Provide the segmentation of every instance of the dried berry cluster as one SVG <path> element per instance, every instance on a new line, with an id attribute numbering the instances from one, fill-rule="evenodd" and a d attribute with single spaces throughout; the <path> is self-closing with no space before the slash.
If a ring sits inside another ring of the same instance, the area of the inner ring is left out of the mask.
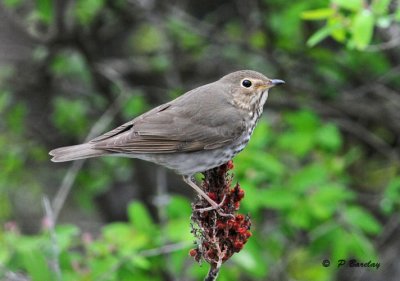
<path id="1" fill-rule="evenodd" d="M 196 261 L 200 262 L 202 258 L 213 267 L 219 267 L 235 253 L 240 251 L 251 235 L 250 228 L 251 223 L 249 217 L 236 213 L 240 206 L 240 202 L 244 196 L 244 192 L 237 183 L 233 188 L 231 188 L 232 178 L 226 173 L 233 168 L 233 164 L 231 161 L 221 166 L 205 172 L 202 187 L 209 197 L 218 203 L 222 202 L 220 210 L 207 210 L 209 203 L 201 197 L 192 205 L 193 209 L 192 218 L 192 231 L 197 239 L 197 248 L 191 250 L 190 254 Z"/>

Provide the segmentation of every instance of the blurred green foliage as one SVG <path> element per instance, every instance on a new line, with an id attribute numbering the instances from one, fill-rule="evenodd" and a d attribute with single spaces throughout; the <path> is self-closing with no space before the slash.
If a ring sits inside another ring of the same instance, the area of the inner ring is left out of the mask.
<path id="1" fill-rule="evenodd" d="M 98 13 L 100 12 L 104 5 L 104 0 L 78 0 L 76 3 L 74 11 L 76 17 L 79 23 L 83 25 L 84 26 L 89 26 L 90 24 Z"/>
<path id="2" fill-rule="evenodd" d="M 168 270 L 177 275 L 182 271 L 192 239 L 187 219 L 191 213 L 189 200 L 179 197 L 174 197 L 166 209 L 169 219 L 163 230 L 155 223 L 146 209 L 142 204 L 137 202 L 130 204 L 127 210 L 129 221 L 125 223 L 112 223 L 104 226 L 98 237 L 94 237 L 89 233 L 81 233 L 78 227 L 71 225 L 64 225 L 58 226 L 54 229 L 43 229 L 40 234 L 32 236 L 22 236 L 9 224 L 9 231 L 2 235 L 1 239 L 4 246 L 0 250 L 0 262 L 7 265 L 10 270 L 19 271 L 23 268 L 34 281 L 47 281 L 58 280 L 55 272 L 50 269 L 47 262 L 48 257 L 57 258 L 60 265 L 62 280 L 145 280 L 149 278 L 156 280 L 162 280 L 162 275 L 166 268 L 162 265 L 166 263 L 172 266 Z M 51 234 L 57 237 L 56 245 L 48 244 Z M 163 245 L 167 241 L 174 244 L 177 250 L 172 247 L 172 251 Z"/>
<path id="3" fill-rule="evenodd" d="M 356 193 L 349 188 L 351 179 L 347 171 L 357 155 L 353 150 L 343 152 L 342 137 L 334 124 L 323 122 L 309 110 L 288 112 L 281 115 L 277 127 L 263 119 L 255 130 L 254 135 L 245 152 L 238 155 L 235 160 L 235 178 L 247 192 L 241 211 L 251 214 L 254 228 L 252 237 L 242 252 L 233 257 L 233 262 L 223 267 L 219 280 L 229 280 L 238 274 L 255 278 L 265 278 L 281 259 L 288 259 L 288 275 L 299 280 L 331 280 L 332 271 L 320 266 L 321 261 L 327 257 L 333 260 L 346 259 L 351 257 L 377 259 L 371 237 L 381 232 L 381 226 L 371 213 L 358 204 Z M 167 223 L 161 227 L 155 223 L 144 206 L 137 202 L 130 205 L 127 210 L 129 222 L 112 223 L 104 226 L 99 237 L 93 237 L 88 233 L 81 233 L 76 226 L 59 225 L 55 229 L 57 254 L 60 259 L 61 273 L 64 280 L 140 280 L 148 278 L 161 281 L 165 270 L 174 276 L 178 276 L 189 258 L 188 252 L 193 241 L 189 227 L 190 201 L 175 195 L 166 207 Z M 56 280 L 46 261 L 52 254 L 49 229 L 45 229 L 37 236 L 24 236 L 15 231 L 6 231 L 0 238 L 6 247 L 1 250 L 2 263 L 12 270 L 28 272 L 33 281 Z M 399 179 L 395 179 L 388 189 L 384 205 L 386 214 L 392 212 L 399 197 Z M 110 175 L 105 174 L 109 167 L 87 180 L 79 179 L 87 188 L 98 183 L 92 179 L 98 179 L 101 186 L 107 186 Z M 190 262 L 190 272 L 199 278 L 204 275 L 206 268 L 201 268 Z M 162 253 L 165 245 L 178 245 L 177 249 L 167 253 Z M 298 244 L 298 237 L 307 234 L 307 242 Z M 275 227 L 262 229 L 271 222 Z M 108 159 L 116 165 L 119 159 Z M 36 258 L 32 265 L 33 254 Z"/>
<path id="4" fill-rule="evenodd" d="M 373 241 L 383 230 L 381 221 L 400 210 L 400 178 L 397 166 L 393 165 L 384 176 L 375 176 L 374 169 L 378 164 L 366 156 L 370 152 L 341 132 L 336 124 L 322 119 L 306 103 L 310 96 L 299 86 L 295 93 L 306 96 L 295 110 L 284 109 L 276 113 L 266 112 L 256 129 L 249 145 L 235 160 L 235 180 L 240 182 L 246 193 L 241 212 L 250 213 L 253 223 L 253 234 L 245 248 L 223 267 L 219 280 L 263 280 L 273 277 L 279 268 L 292 280 L 334 280 L 337 270 L 321 267 L 321 261 L 326 258 L 333 260 L 352 257 L 376 260 L 378 255 Z M 165 224 L 157 224 L 142 203 L 132 202 L 127 209 L 128 221 L 105 224 L 98 234 L 84 233 L 75 225 L 56 225 L 54 231 L 45 221 L 36 235 L 24 235 L 13 222 L 18 208 L 13 202 L 23 206 L 40 205 L 29 200 L 39 198 L 48 183 L 37 174 L 48 161 L 46 144 L 31 137 L 29 114 L 32 109 L 29 99 L 17 98 L 17 87 L 9 87 L 6 82 L 14 73 L 14 69 L 1 66 L 0 71 L 0 147 L 1 168 L 0 173 L 0 220 L 8 221 L 0 231 L 0 280 L 10 271 L 26 274 L 34 281 L 59 280 L 164 280 L 166 276 L 181 276 L 198 279 L 205 276 L 208 266 L 197 266 L 187 255 L 193 241 L 189 226 L 190 201 L 175 194 L 166 206 Z M 359 73 L 367 80 L 382 76 L 391 69 L 390 56 L 380 53 L 361 53 L 377 42 L 375 29 L 386 29 L 400 21 L 400 9 L 395 1 L 330 0 L 285 2 L 263 0 L 269 9 L 261 9 L 256 20 L 261 26 L 251 31 L 236 16 L 224 23 L 214 43 L 210 34 L 215 32 L 211 16 L 203 21 L 192 22 L 175 16 L 166 16 L 162 22 L 142 20 L 126 33 L 126 60 L 133 56 L 135 64 L 156 74 L 166 75 L 179 65 L 189 71 L 206 70 L 211 66 L 193 67 L 198 61 L 216 61 L 233 67 L 250 68 L 273 74 L 283 72 L 269 61 L 268 55 L 279 57 L 279 53 L 284 53 L 279 64 L 288 74 L 297 59 L 310 66 L 307 71 L 291 73 L 288 84 L 300 76 L 318 89 L 321 100 L 332 100 L 339 98 L 343 89 L 351 85 L 352 75 Z M 68 46 L 49 53 L 47 48 L 36 48 L 37 61 L 46 61 L 50 84 L 68 85 L 51 96 L 50 123 L 65 144 L 84 139 L 97 118 L 109 107 L 110 96 L 100 94 L 101 84 L 96 79 L 92 58 L 76 47 Z M 93 198 L 107 190 L 116 182 L 131 182 L 131 160 L 117 158 L 94 161 L 77 176 L 73 197 L 80 207 L 87 211 L 94 211 Z M 100 30 L 99 34 L 111 41 L 110 26 L 97 26 L 102 20 L 117 25 L 112 9 L 127 9 L 127 1 L 117 1 L 111 10 L 108 1 L 78 0 L 70 11 L 69 20 L 77 24 L 84 38 L 89 30 Z M 120 119 L 127 120 L 152 107 L 144 88 L 129 90 L 121 108 Z M 38 0 L 26 20 L 45 29 L 54 23 L 54 1 Z M 379 208 L 373 212 L 360 203 L 357 187 L 368 184 L 374 176 L 374 184 L 381 195 Z M 4 4 L 15 11 L 27 9 L 23 0 L 4 0 Z M 168 89 L 172 98 L 182 93 L 183 85 L 172 83 Z M 50 174 L 59 180 L 65 173 L 64 169 L 56 170 L 52 165 Z M 340 44 L 326 49 L 323 40 L 330 37 Z M 354 172 L 355 166 L 361 166 L 365 174 Z M 179 52 L 179 61 L 173 60 L 172 52 Z M 70 91 L 72 85 L 79 85 L 76 91 Z M 118 90 L 107 89 L 112 95 Z M 348 49 L 341 49 L 341 44 L 347 45 Z M 21 192 L 29 199 L 22 200 Z M 398 79 L 392 85 L 400 86 Z M 309 24 L 313 32 L 304 27 Z"/>
<path id="5" fill-rule="evenodd" d="M 329 7 L 305 11 L 301 14 L 303 19 L 308 20 L 322 20 L 326 21 L 325 26 L 312 35 L 306 43 L 310 46 L 314 46 L 329 36 L 341 43 L 346 43 L 347 47 L 351 49 L 355 48 L 359 50 L 364 50 L 370 45 L 373 38 L 373 33 L 375 28 L 387 29 L 393 24 L 400 23 L 400 6 L 397 1 L 385 0 L 375 0 L 371 1 L 355 0 L 331 0 Z M 397 8 L 389 10 L 389 8 L 392 2 Z"/>

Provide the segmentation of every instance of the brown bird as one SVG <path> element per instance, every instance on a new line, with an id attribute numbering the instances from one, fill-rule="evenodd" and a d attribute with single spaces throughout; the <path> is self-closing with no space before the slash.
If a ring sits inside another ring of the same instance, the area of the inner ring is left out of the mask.
<path id="1" fill-rule="evenodd" d="M 169 102 L 159 106 L 112 130 L 84 144 L 58 148 L 49 152 L 54 163 L 107 155 L 112 155 L 143 159 L 166 167 L 183 176 L 185 182 L 193 188 L 216 209 L 220 206 L 192 181 L 191 177 L 196 173 L 205 171 L 221 165 L 230 160 L 246 146 L 263 110 L 263 106 L 267 99 L 269 89 L 277 85 L 284 84 L 283 80 L 269 78 L 255 71 L 246 70 L 231 73 L 212 83 L 196 88 Z"/>

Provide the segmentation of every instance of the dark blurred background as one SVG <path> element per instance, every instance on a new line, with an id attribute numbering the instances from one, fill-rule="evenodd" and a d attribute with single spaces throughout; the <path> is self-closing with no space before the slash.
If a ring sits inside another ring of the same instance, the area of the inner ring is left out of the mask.
<path id="1" fill-rule="evenodd" d="M 230 72 L 241 69 L 251 69 L 287 81 L 284 86 L 271 91 L 263 116 L 249 146 L 236 159 L 233 173 L 246 192 L 242 211 L 253 217 L 253 236 L 243 251 L 224 267 L 219 280 L 396 280 L 400 276 L 399 241 L 400 178 L 399 167 L 400 145 L 400 9 L 397 1 L 336 0 L 290 1 L 262 0 L 240 1 L 70 0 L 40 0 L 36 1 L 2 0 L 0 6 L 0 163 L 0 241 L 0 279 L 14 280 L 200 280 L 207 268 L 198 266 L 186 255 L 193 241 L 189 230 L 190 203 L 195 195 L 176 175 L 152 164 L 137 160 L 117 158 L 94 159 L 73 163 L 51 163 L 47 152 L 56 147 L 76 144 L 125 122 L 159 104 L 166 102 L 195 87 L 213 81 Z M 380 262 L 380 268 L 337 268 L 337 259 Z M 323 259 L 331 259 L 332 267 L 326 268 L 321 265 Z M 142 230 L 145 224 L 154 224 L 154 228 Z M 43 198 L 48 198 L 51 204 L 45 208 Z M 148 249 L 159 249 L 149 254 Z"/>

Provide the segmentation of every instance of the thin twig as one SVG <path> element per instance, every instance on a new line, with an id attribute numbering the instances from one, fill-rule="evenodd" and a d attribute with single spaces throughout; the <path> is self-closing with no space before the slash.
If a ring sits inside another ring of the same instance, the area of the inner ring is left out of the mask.
<path id="1" fill-rule="evenodd" d="M 115 100 L 99 119 L 92 127 L 88 135 L 86 136 L 85 141 L 87 141 L 98 135 L 105 130 L 108 125 L 112 122 L 112 120 L 117 114 L 121 106 L 126 98 L 126 86 L 119 79 L 115 78 L 115 73 L 114 73 L 108 69 L 101 72 L 106 77 L 113 80 L 116 85 L 119 86 L 120 92 L 119 96 Z M 82 167 L 85 160 L 80 160 L 74 162 L 70 167 L 65 175 L 56 195 L 53 200 L 54 219 L 54 223 L 56 223 L 60 212 L 63 207 L 73 185 L 79 172 Z"/>
<path id="2" fill-rule="evenodd" d="M 157 256 L 162 254 L 166 254 L 178 251 L 187 248 L 192 245 L 192 242 L 180 242 L 178 243 L 170 244 L 162 246 L 162 247 L 145 250 L 142 251 L 136 254 L 136 256 L 146 257 L 150 257 Z"/>
<path id="3" fill-rule="evenodd" d="M 54 224 L 58 220 L 59 214 L 64 205 L 65 201 L 69 194 L 78 173 L 82 167 L 84 162 L 84 160 L 79 160 L 81 161 L 75 161 L 70 167 L 65 175 L 56 195 L 53 200 L 52 207 L 53 205 L 54 215 Z"/>
<path id="4" fill-rule="evenodd" d="M 162 167 L 156 167 L 156 196 L 154 199 L 153 203 L 156 207 L 159 221 L 159 225 L 162 232 L 165 232 L 168 221 L 168 216 L 166 211 L 166 207 L 170 201 L 170 197 L 168 193 L 167 186 L 167 180 L 166 169 Z M 169 279 L 173 279 L 174 274 L 168 269 L 173 268 L 170 266 L 172 261 L 169 257 L 169 253 L 164 253 L 164 261 L 166 262 L 167 266 L 166 274 L 168 275 Z M 166 244 L 170 242 L 167 236 L 161 236 L 161 244 Z"/>
<path id="5" fill-rule="evenodd" d="M 378 52 L 390 49 L 395 48 L 400 46 L 400 36 L 398 37 L 392 38 L 391 40 L 383 43 L 372 45 L 368 46 L 365 50 L 365 51 L 370 52 Z"/>
<path id="6" fill-rule="evenodd" d="M 55 227 L 54 214 L 53 210 L 52 210 L 50 202 L 48 198 L 44 196 L 43 201 L 43 205 L 45 213 L 45 218 L 50 236 L 51 244 L 51 255 L 49 258 L 48 263 L 51 270 L 54 274 L 57 281 L 61 281 L 62 277 L 59 260 L 60 249 L 59 248 L 57 237 L 54 227 Z"/>
<path id="7" fill-rule="evenodd" d="M 390 147 L 386 142 L 376 135 L 359 124 L 350 120 L 344 119 L 334 119 L 337 125 L 342 129 L 350 133 L 354 136 L 358 138 L 372 147 L 377 151 L 392 161 L 396 162 L 400 161 L 399 157 L 395 150 Z"/>
<path id="8" fill-rule="evenodd" d="M 167 190 L 166 172 L 165 168 L 161 167 L 157 167 L 156 174 L 156 196 L 154 199 L 153 203 L 156 207 L 157 209 L 158 219 L 159 217 L 161 227 L 165 226 L 167 222 L 166 206 L 169 202 L 170 201 L 170 197 Z"/>
<path id="9" fill-rule="evenodd" d="M 4 278 L 3 277 L 5 278 L 0 280 L 9 281 L 31 281 L 31 279 L 23 274 L 10 271 L 6 271 L 4 274 L 0 274 L 0 278 Z M 0 269 L 2 269 L 2 267 L 0 264 Z"/>
<path id="10" fill-rule="evenodd" d="M 387 243 L 390 238 L 395 236 L 395 234 L 400 228 L 398 222 L 400 218 L 400 216 L 397 212 L 391 215 L 391 216 L 384 226 L 383 230 L 379 236 L 376 240 L 375 245 L 376 245 L 378 249 L 383 249 L 382 248 L 389 243 Z"/>

